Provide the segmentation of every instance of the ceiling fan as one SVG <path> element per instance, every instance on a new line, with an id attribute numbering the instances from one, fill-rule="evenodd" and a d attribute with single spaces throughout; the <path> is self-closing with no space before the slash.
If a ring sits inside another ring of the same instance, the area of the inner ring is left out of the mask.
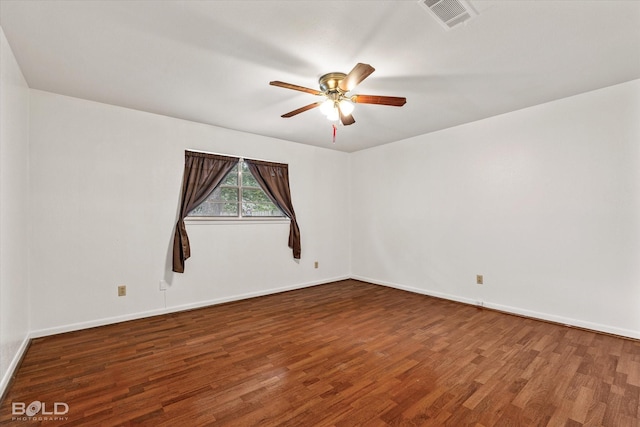
<path id="1" fill-rule="evenodd" d="M 280 116 L 284 118 L 288 118 L 317 107 L 332 121 L 340 119 L 343 125 L 350 125 L 356 122 L 351 114 L 354 108 L 353 103 L 374 104 L 401 107 L 406 103 L 406 98 L 402 97 L 379 96 L 375 95 L 347 95 L 355 87 L 376 70 L 369 64 L 358 63 L 348 74 L 333 72 L 325 74 L 319 78 L 320 91 L 313 89 L 279 81 L 271 81 L 270 85 L 301 91 L 326 98 L 324 100 L 313 103 Z"/>

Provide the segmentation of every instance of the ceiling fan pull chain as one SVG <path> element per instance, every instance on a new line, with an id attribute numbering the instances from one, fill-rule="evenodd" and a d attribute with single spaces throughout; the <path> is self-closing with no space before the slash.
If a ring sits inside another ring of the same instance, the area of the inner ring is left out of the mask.
<path id="1" fill-rule="evenodd" d="M 333 132 L 333 142 L 335 145 L 336 137 L 336 133 L 337 129 L 335 125 L 336 124 L 332 124 Z"/>

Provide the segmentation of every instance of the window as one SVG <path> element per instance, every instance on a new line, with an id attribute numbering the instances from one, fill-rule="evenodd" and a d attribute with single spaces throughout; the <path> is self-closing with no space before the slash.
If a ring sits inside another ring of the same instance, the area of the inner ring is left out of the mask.
<path id="1" fill-rule="evenodd" d="M 240 158 L 237 163 L 224 178 L 221 182 L 207 197 L 203 202 L 188 213 L 187 217 L 201 217 L 227 219 L 254 218 L 281 218 L 285 216 L 282 212 L 271 200 L 261 188 L 244 161 Z"/>

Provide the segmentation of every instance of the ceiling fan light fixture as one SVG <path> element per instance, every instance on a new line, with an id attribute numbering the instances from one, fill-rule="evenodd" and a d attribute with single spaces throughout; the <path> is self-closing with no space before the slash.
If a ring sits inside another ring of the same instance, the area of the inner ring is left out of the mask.
<path id="1" fill-rule="evenodd" d="M 328 99 L 322 103 L 319 108 L 321 113 L 326 116 L 330 115 L 336 107 L 334 102 L 332 99 Z"/>
<path id="2" fill-rule="evenodd" d="M 337 121 L 339 118 L 339 112 L 337 108 L 333 108 L 329 114 L 327 114 L 327 119 L 330 121 Z"/>
<path id="3" fill-rule="evenodd" d="M 354 105 L 351 101 L 346 99 L 342 99 L 339 103 L 340 109 L 343 115 L 351 115 L 354 109 Z"/>

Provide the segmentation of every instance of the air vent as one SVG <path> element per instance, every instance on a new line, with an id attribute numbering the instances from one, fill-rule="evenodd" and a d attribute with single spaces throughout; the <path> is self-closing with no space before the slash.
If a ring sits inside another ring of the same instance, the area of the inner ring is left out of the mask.
<path id="1" fill-rule="evenodd" d="M 478 14 L 477 13 L 466 0 L 419 0 L 419 2 L 436 20 L 436 21 L 446 29 L 449 30 L 458 25 L 467 21 Z"/>

